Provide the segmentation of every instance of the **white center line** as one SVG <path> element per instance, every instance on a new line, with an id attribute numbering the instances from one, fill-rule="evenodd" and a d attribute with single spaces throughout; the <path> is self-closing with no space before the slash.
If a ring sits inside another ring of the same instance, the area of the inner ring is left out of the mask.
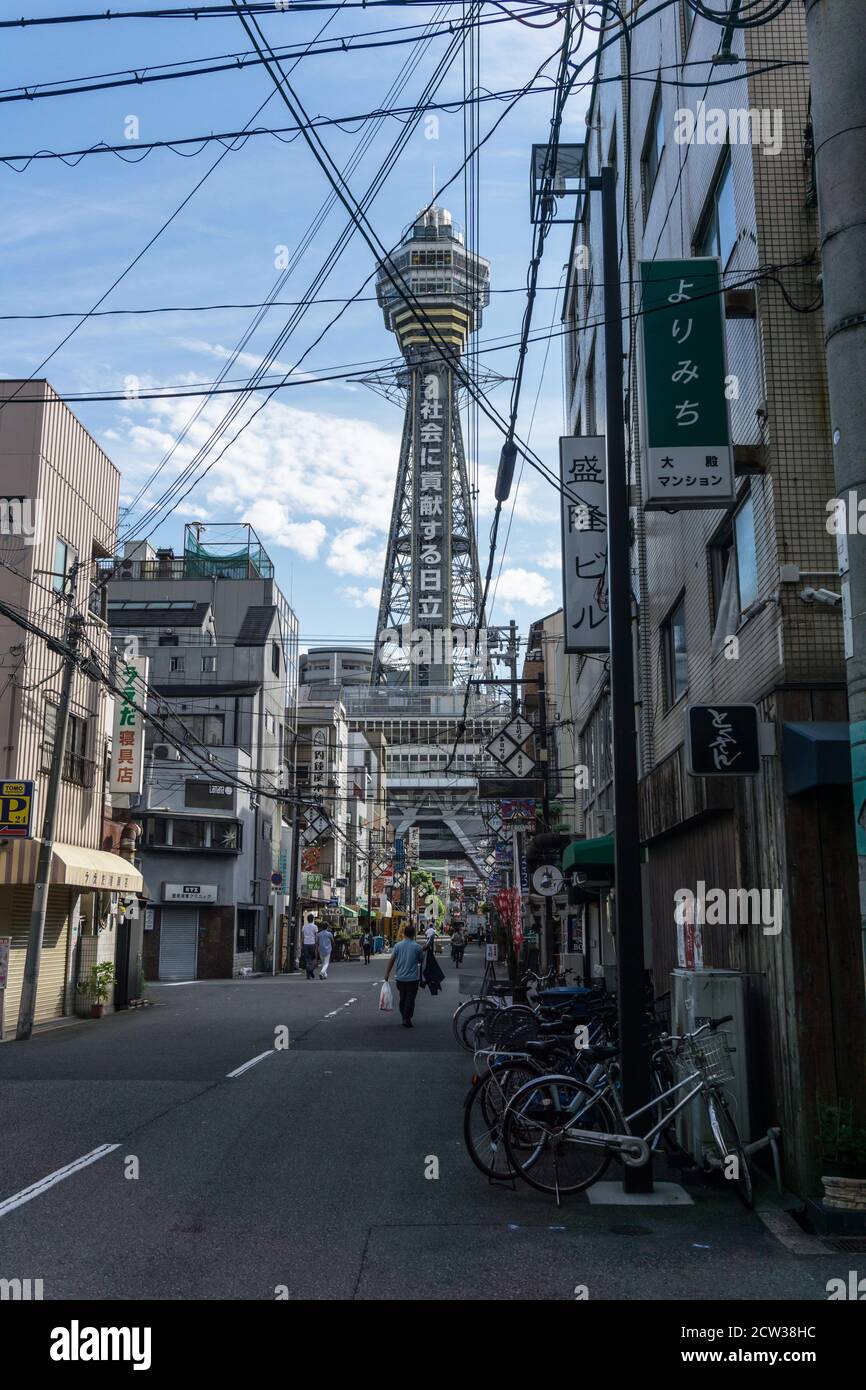
<path id="1" fill-rule="evenodd" d="M 260 1054 L 246 1062 L 233 1071 L 227 1074 L 227 1078 L 233 1078 L 238 1076 L 264 1059 L 270 1056 L 274 1055 L 274 1049 L 270 1049 Z"/>
<path id="2" fill-rule="evenodd" d="M 118 1148 L 118 1144 L 103 1144 L 89 1153 L 73 1161 L 0 1203 L 0 1217 L 42 1194 L 61 1181 L 102 1158 Z"/>

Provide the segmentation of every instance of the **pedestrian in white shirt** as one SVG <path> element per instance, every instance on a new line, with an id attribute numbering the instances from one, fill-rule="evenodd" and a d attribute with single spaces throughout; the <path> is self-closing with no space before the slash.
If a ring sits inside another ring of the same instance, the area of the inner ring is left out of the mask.
<path id="1" fill-rule="evenodd" d="M 317 939 L 317 928 L 314 914 L 310 912 L 306 916 L 302 931 L 302 941 L 304 964 L 307 980 L 315 979 L 315 966 Z"/>

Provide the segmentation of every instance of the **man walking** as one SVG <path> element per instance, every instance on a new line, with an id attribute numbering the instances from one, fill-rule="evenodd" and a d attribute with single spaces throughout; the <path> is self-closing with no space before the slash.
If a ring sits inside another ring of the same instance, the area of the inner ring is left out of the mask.
<path id="1" fill-rule="evenodd" d="M 373 936 L 369 928 L 362 934 L 361 943 L 365 965 L 369 965 L 372 952 L 373 944 Z"/>
<path id="2" fill-rule="evenodd" d="M 326 979 L 328 975 L 328 969 L 334 942 L 334 937 L 327 925 L 323 925 L 318 932 L 317 943 L 320 960 L 320 979 Z"/>
<path id="3" fill-rule="evenodd" d="M 397 942 L 391 954 L 384 978 L 386 983 L 392 971 L 396 966 L 396 979 L 400 1002 L 401 1025 L 407 1028 L 413 1027 L 412 1021 L 420 980 L 421 965 L 424 958 L 424 950 L 415 940 L 415 926 L 407 925 L 404 929 L 403 939 Z"/>
<path id="4" fill-rule="evenodd" d="M 302 942 L 304 965 L 306 972 L 306 978 L 310 980 L 315 978 L 315 965 L 317 930 L 314 913 L 306 913 L 306 918 L 302 930 Z"/>

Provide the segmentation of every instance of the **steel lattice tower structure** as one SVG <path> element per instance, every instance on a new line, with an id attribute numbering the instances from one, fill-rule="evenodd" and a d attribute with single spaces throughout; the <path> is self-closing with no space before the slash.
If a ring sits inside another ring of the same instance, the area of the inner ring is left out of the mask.
<path id="1" fill-rule="evenodd" d="M 430 205 L 412 224 L 398 247 L 378 268 L 376 296 L 388 328 L 396 334 L 406 365 L 398 380 L 406 395 L 406 407 L 380 602 L 372 680 L 377 685 L 389 674 L 416 686 L 450 687 L 474 667 L 474 634 L 480 623 L 481 586 L 470 489 L 458 404 L 460 360 L 489 300 L 490 263 L 467 249 L 447 210 Z"/>

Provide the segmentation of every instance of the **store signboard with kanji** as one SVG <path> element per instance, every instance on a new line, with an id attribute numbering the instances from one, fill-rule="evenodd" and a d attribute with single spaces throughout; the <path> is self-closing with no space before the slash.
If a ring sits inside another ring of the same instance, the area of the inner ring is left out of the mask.
<path id="1" fill-rule="evenodd" d="M 640 261 L 642 371 L 645 473 L 642 498 L 646 509 L 721 508 L 735 501 L 735 484 L 728 401 L 729 384 L 726 371 L 724 297 L 719 259 L 703 257 L 678 260 Z"/>
<path id="2" fill-rule="evenodd" d="M 705 705 L 691 704 L 686 708 L 686 736 L 687 772 L 694 776 L 757 776 L 761 769 L 761 745 L 758 707 L 753 704 L 723 704 Z"/>
<path id="3" fill-rule="evenodd" d="M 139 657 L 119 658 L 117 668 L 117 682 L 121 693 L 115 695 L 109 786 L 110 792 L 141 795 L 143 787 L 145 728 L 144 710 L 147 704 L 147 690 L 149 658 Z"/>
<path id="4" fill-rule="evenodd" d="M 560 461 L 563 577 L 564 650 L 570 653 L 607 652 L 609 648 L 607 550 L 606 454 L 604 436 L 568 436 L 560 439 Z"/>

